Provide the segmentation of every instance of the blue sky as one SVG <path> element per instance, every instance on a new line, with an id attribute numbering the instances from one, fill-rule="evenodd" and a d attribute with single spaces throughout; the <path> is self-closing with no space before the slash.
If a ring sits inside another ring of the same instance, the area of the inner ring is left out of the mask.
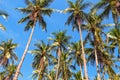
<path id="1" fill-rule="evenodd" d="M 25 16 L 25 15 L 20 12 L 14 9 L 20 7 L 24 7 L 26 6 L 24 2 L 24 0 L 0 0 L 0 10 L 5 10 L 9 15 L 9 16 L 7 21 L 2 18 L 0 18 L 0 23 L 4 24 L 5 25 L 7 29 L 6 31 L 1 31 L 0 29 L 0 41 L 9 39 L 13 39 L 14 42 L 19 44 L 19 45 L 16 50 L 17 55 L 18 55 L 19 59 L 19 61 L 22 55 L 28 39 L 30 32 L 31 31 L 24 32 L 24 28 L 26 24 L 27 23 L 19 24 L 17 23 L 19 20 L 20 19 Z M 51 32 L 53 32 L 61 30 L 68 30 L 67 34 L 70 35 L 72 35 L 72 37 L 71 41 L 77 41 L 79 40 L 79 36 L 77 31 L 73 32 L 72 31 L 70 26 L 65 26 L 64 23 L 66 22 L 67 18 L 69 15 L 67 14 L 53 13 L 51 17 L 45 17 L 45 20 L 47 24 L 47 31 L 49 32 L 42 31 L 40 27 L 37 25 L 36 24 L 35 32 L 33 36 L 32 42 L 30 46 L 29 50 L 34 49 L 34 43 L 39 40 L 43 40 L 47 42 L 47 37 L 51 36 Z M 32 69 L 31 65 L 33 57 L 32 55 L 28 53 L 26 57 L 22 66 L 21 71 L 22 72 L 24 76 L 23 77 L 19 77 L 19 80 L 32 80 L 31 77 L 32 73 Z M 50 7 L 53 8 L 62 10 L 63 9 L 67 8 L 68 6 L 66 2 L 66 0 L 54 0 Z M 89 76 L 92 78 L 90 79 L 95 78 L 91 76 L 95 76 L 96 72 L 95 67 L 91 67 L 91 65 L 88 69 Z M 99 0 L 85 0 L 86 2 L 89 1 L 94 2 L 94 3 L 98 1 Z M 72 0 L 70 1 L 74 1 L 76 0 Z M 84 34 L 85 34 L 84 32 L 83 36 L 84 38 Z"/>

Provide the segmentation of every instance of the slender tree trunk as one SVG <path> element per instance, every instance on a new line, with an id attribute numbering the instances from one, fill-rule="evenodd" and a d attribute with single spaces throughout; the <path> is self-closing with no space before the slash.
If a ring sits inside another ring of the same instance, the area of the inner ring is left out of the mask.
<path id="1" fill-rule="evenodd" d="M 81 40 L 82 51 L 83 61 L 84 67 L 84 71 L 85 79 L 88 80 L 88 76 L 86 63 L 85 54 L 83 42 L 82 37 L 82 33 L 81 28 L 79 23 L 78 25 L 80 38 Z"/>
<path id="2" fill-rule="evenodd" d="M 56 74 L 55 80 L 58 80 L 59 71 L 60 63 L 61 53 L 61 49 L 59 45 L 58 50 L 58 64 Z"/>
<path id="3" fill-rule="evenodd" d="M 34 28 L 36 27 L 33 27 L 28 40 L 26 47 L 23 54 L 19 64 L 18 65 L 15 75 L 13 79 L 13 80 L 17 80 L 20 70 L 20 69 L 22 65 L 26 55 L 31 41 L 32 40 L 32 36 L 34 32 Z"/>
<path id="4" fill-rule="evenodd" d="M 3 80 L 10 80 L 10 76 L 8 76 Z"/>
<path id="5" fill-rule="evenodd" d="M 80 70 L 81 74 L 82 80 L 85 80 L 83 78 L 82 67 L 81 63 L 79 63 Z"/>
<path id="6" fill-rule="evenodd" d="M 100 75 L 100 73 L 98 65 L 98 59 L 97 55 L 96 44 L 94 44 L 95 57 L 96 64 L 97 74 L 97 79 L 100 80 L 101 80 Z"/>
<path id="7" fill-rule="evenodd" d="M 43 56 L 40 61 L 39 69 L 40 69 L 39 71 L 39 75 L 38 80 L 42 80 L 43 76 L 44 67 L 45 63 L 44 58 Z"/>

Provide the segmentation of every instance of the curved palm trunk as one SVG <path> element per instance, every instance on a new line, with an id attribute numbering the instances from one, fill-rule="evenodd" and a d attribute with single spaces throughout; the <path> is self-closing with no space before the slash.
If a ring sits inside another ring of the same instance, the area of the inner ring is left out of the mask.
<path id="1" fill-rule="evenodd" d="M 100 72 L 98 66 L 98 59 L 97 55 L 96 44 L 94 44 L 95 57 L 96 64 L 97 74 L 97 80 L 101 80 L 100 76 Z"/>
<path id="2" fill-rule="evenodd" d="M 8 62 L 6 57 L 3 57 L 0 61 L 0 66 L 4 65 L 5 67 L 7 65 L 7 61 Z"/>
<path id="3" fill-rule="evenodd" d="M 27 44 L 22 57 L 20 62 L 18 66 L 14 77 L 13 80 L 17 80 L 20 70 L 20 69 L 22 65 L 26 55 L 31 41 L 32 40 L 32 36 L 34 32 L 34 28 L 36 27 L 33 27 L 28 40 Z"/>
<path id="4" fill-rule="evenodd" d="M 83 77 L 82 68 L 81 63 L 79 63 L 80 71 L 82 79 L 83 80 L 84 80 Z"/>
<path id="5" fill-rule="evenodd" d="M 82 33 L 81 28 L 79 23 L 78 22 L 79 33 L 81 41 L 82 51 L 83 60 L 84 68 L 84 73 L 86 80 L 88 80 L 88 76 L 86 63 L 85 54 L 83 42 L 82 37 Z"/>
<path id="6" fill-rule="evenodd" d="M 58 64 L 56 74 L 55 80 L 58 80 L 58 77 L 60 64 L 61 53 L 61 49 L 59 45 L 58 50 Z"/>

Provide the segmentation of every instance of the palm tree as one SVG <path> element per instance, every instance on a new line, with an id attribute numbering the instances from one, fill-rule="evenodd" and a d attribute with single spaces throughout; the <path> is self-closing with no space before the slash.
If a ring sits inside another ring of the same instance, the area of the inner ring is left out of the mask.
<path id="1" fill-rule="evenodd" d="M 15 71 L 17 67 L 17 65 L 15 65 L 12 63 L 13 64 L 9 64 L 8 66 L 4 71 L 0 72 L 1 76 L 0 74 L 0 80 L 13 80 L 13 77 L 15 73 Z M 20 74 L 22 75 L 21 72 Z M 3 76 L 2 77 L 2 75 L 3 75 Z"/>
<path id="2" fill-rule="evenodd" d="M 114 22 L 116 25 L 117 27 L 118 21 L 118 17 L 120 14 L 120 1 L 118 0 L 102 0 L 96 4 L 95 5 L 92 10 L 96 10 L 95 11 L 99 9 L 103 9 L 102 13 L 100 15 L 101 18 L 108 17 L 109 17 L 109 14 L 112 13 L 112 16 L 114 20 Z"/>
<path id="3" fill-rule="evenodd" d="M 30 43 L 32 39 L 32 35 L 33 35 L 36 22 L 38 21 L 42 27 L 42 28 L 46 30 L 46 24 L 44 20 L 43 15 L 45 15 L 50 16 L 52 12 L 52 9 L 46 7 L 50 6 L 48 5 L 54 0 L 43 0 L 45 1 L 41 0 L 43 1 L 39 0 L 32 0 L 32 2 L 31 2 L 28 0 L 26 0 L 27 7 L 25 8 L 16 8 L 19 10 L 23 12 L 23 13 L 27 13 L 27 16 L 21 19 L 18 23 L 22 23 L 26 21 L 28 21 L 28 22 L 25 28 L 25 31 L 28 31 L 31 27 L 32 29 L 32 30 L 29 37 L 27 44 L 22 57 L 20 62 L 17 68 L 16 73 L 14 77 L 14 80 L 17 80 L 18 76 L 18 74 L 22 65 L 23 62 L 28 50 Z"/>
<path id="4" fill-rule="evenodd" d="M 80 75 L 82 79 L 83 80 L 82 66 L 83 66 L 82 54 L 80 42 L 73 42 L 75 43 L 71 43 L 70 48 L 69 46 L 70 58 L 74 61 L 75 59 L 75 64 L 76 62 L 80 68 L 80 71 L 79 71 L 81 75 Z M 74 69 L 76 64 L 74 66 L 73 65 Z"/>
<path id="5" fill-rule="evenodd" d="M 103 47 L 103 42 L 101 37 L 102 29 L 100 24 L 101 22 L 101 20 L 95 13 L 91 12 L 90 11 L 88 19 L 88 23 L 85 25 L 84 25 L 86 29 L 87 31 L 88 29 L 88 36 L 87 34 L 86 38 L 90 38 L 94 40 L 94 51 L 96 64 L 97 74 L 97 79 L 100 80 L 101 80 L 100 75 L 99 69 L 98 66 L 98 62 L 97 49 L 98 46 L 101 47 L 99 46 Z"/>
<path id="6" fill-rule="evenodd" d="M 38 79 L 38 80 L 42 80 L 43 77 L 46 69 L 47 69 L 47 67 L 49 60 L 50 54 L 48 54 L 50 50 L 49 49 L 49 45 L 44 43 L 42 40 L 41 42 L 34 45 L 38 48 L 34 50 L 31 50 L 30 53 L 34 55 L 35 55 L 33 61 L 32 65 L 33 69 L 35 69 L 37 73 L 33 74 L 34 79 L 35 79 L 37 75 Z M 35 77 L 34 78 L 34 76 L 35 76 Z"/>
<path id="7" fill-rule="evenodd" d="M 64 80 L 69 80 L 71 78 L 72 74 L 71 69 L 70 71 L 71 62 L 72 64 L 72 60 L 73 59 L 69 58 L 69 56 L 68 52 L 63 52 L 61 56 L 60 67 L 59 66 L 60 71 L 59 69 L 59 75 L 61 72 L 61 78 Z"/>
<path id="8" fill-rule="evenodd" d="M 69 40 L 71 37 L 70 36 L 66 36 L 66 31 L 58 31 L 60 32 L 52 33 L 54 37 L 55 38 L 49 38 L 49 40 L 53 41 L 52 46 L 51 44 L 51 49 L 53 49 L 57 51 L 58 58 L 58 62 L 56 74 L 55 80 L 58 80 L 59 72 L 60 65 L 61 57 L 63 50 L 66 50 L 66 45 L 68 44 Z"/>
<path id="9" fill-rule="evenodd" d="M 8 14 L 3 11 L 0 10 L 0 16 L 1 16 L 5 19 L 7 19 L 8 15 Z M 3 24 L 0 23 L 0 29 L 2 30 L 6 30 L 6 29 Z"/>
<path id="10" fill-rule="evenodd" d="M 9 63 L 10 65 L 10 61 L 14 62 L 15 59 L 17 62 L 18 58 L 15 53 L 14 50 L 17 46 L 17 44 L 15 44 L 11 41 L 13 40 L 8 40 L 7 42 L 3 41 L 0 43 L 0 66 L 7 67 L 8 65 Z"/>
<path id="11" fill-rule="evenodd" d="M 96 47 L 96 52 L 97 50 L 96 54 L 97 52 L 98 64 L 100 65 L 100 69 L 99 72 L 102 73 L 102 80 L 105 73 L 107 73 L 111 79 L 112 78 L 116 75 L 114 74 L 116 74 L 113 68 L 114 66 L 116 69 L 119 68 L 115 63 L 114 59 L 113 61 L 114 57 L 112 54 L 108 53 L 108 50 L 106 48 L 102 49 L 104 48 L 100 49 L 99 47 Z M 93 66 L 95 62 L 95 53 L 94 55 L 95 52 L 94 47 L 91 47 L 92 48 L 88 48 L 86 51 L 86 52 L 88 55 L 88 62 L 92 62 L 91 63 Z M 92 40 L 91 39 L 90 44 L 92 46 L 94 46 L 94 41 Z M 98 80 L 98 77 L 97 78 Z"/>
<path id="12" fill-rule="evenodd" d="M 66 12 L 70 13 L 70 17 L 69 15 L 67 22 L 65 23 L 68 25 L 72 24 L 73 25 L 73 29 L 76 28 L 77 28 L 79 32 L 80 38 L 82 49 L 82 53 L 84 65 L 84 72 L 86 80 L 88 80 L 88 76 L 86 62 L 85 56 L 84 52 L 85 54 L 84 48 L 82 36 L 81 26 L 82 22 L 85 22 L 83 21 L 87 20 L 87 16 L 85 12 L 82 10 L 84 9 L 90 5 L 90 3 L 83 3 L 83 0 L 76 0 L 76 2 L 74 3 L 70 1 L 68 1 L 69 5 L 69 8 L 65 9 L 64 12 Z"/>
<path id="13" fill-rule="evenodd" d="M 104 43 L 102 38 L 101 35 L 104 34 L 105 36 L 106 37 L 107 37 L 106 32 L 105 34 L 102 30 L 106 27 L 110 26 L 110 27 L 115 25 L 113 24 L 101 24 L 102 20 L 96 13 L 94 10 L 94 12 L 90 12 L 88 15 L 88 23 L 87 24 L 83 24 L 82 26 L 86 31 L 87 29 L 88 34 L 86 36 L 85 40 L 86 42 L 88 38 L 88 41 L 90 39 L 94 40 L 94 51 L 96 64 L 97 74 L 97 79 L 100 80 L 100 74 L 98 66 L 98 62 L 97 51 L 97 46 L 100 50 L 101 47 L 101 50 L 104 46 Z"/>
<path id="14" fill-rule="evenodd" d="M 110 40 L 108 40 L 111 46 L 113 46 L 114 51 L 117 46 L 118 48 L 118 52 L 120 55 L 120 35 L 119 37 L 120 33 L 120 29 L 118 28 L 114 28 L 110 30 L 107 34 L 107 35 L 109 39 Z M 118 56 L 119 56 L 119 55 L 118 54 Z"/>

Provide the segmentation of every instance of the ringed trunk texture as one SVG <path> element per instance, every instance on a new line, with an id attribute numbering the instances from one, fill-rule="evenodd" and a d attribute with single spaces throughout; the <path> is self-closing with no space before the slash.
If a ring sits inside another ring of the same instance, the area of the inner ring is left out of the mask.
<path id="1" fill-rule="evenodd" d="M 20 69 L 23 63 L 28 50 L 30 43 L 32 39 L 32 36 L 34 32 L 34 28 L 36 27 L 33 27 L 28 40 L 26 47 L 22 56 L 20 63 L 19 63 L 14 77 L 13 80 L 18 80 L 18 76 L 20 71 Z"/>
<path id="2" fill-rule="evenodd" d="M 81 28 L 79 22 L 78 24 L 79 34 L 80 36 L 82 49 L 82 54 L 83 58 L 84 70 L 85 80 L 88 80 L 88 76 L 86 63 L 85 54 L 83 42 L 82 37 L 82 33 Z"/>
<path id="3" fill-rule="evenodd" d="M 94 45 L 95 57 L 96 64 L 97 74 L 97 79 L 100 80 L 101 80 L 100 76 L 100 72 L 98 66 L 98 60 L 96 48 L 96 45 Z"/>
<path id="4" fill-rule="evenodd" d="M 61 53 L 61 49 L 59 45 L 58 50 L 58 64 L 56 74 L 55 80 L 58 80 L 59 71 L 60 63 Z"/>

